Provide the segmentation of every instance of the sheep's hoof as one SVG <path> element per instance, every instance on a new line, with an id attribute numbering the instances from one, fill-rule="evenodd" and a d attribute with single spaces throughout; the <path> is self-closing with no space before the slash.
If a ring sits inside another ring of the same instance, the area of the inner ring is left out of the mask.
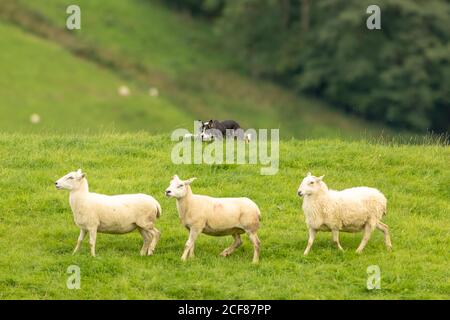
<path id="1" fill-rule="evenodd" d="M 153 250 L 148 250 L 147 256 L 148 255 L 149 256 L 153 255 Z"/>
<path id="2" fill-rule="evenodd" d="M 230 254 L 230 252 L 226 250 L 222 251 L 220 254 L 220 256 L 225 257 L 229 256 Z"/>
<path id="3" fill-rule="evenodd" d="M 362 249 L 358 249 L 355 251 L 357 254 L 361 254 L 362 253 Z"/>

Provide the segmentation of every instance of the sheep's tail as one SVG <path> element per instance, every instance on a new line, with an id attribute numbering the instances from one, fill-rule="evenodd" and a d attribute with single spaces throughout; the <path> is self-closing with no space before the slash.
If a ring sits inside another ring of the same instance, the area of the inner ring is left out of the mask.
<path id="1" fill-rule="evenodd" d="M 156 217 L 159 218 L 160 218 L 162 211 L 161 207 L 159 203 L 158 202 L 156 206 L 157 210 Z"/>

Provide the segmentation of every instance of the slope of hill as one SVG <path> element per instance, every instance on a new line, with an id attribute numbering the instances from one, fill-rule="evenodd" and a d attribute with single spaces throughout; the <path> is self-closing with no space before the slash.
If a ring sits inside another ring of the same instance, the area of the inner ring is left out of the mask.
<path id="1" fill-rule="evenodd" d="M 155 1 L 138 0 L 98 2 L 82 0 L 78 2 L 82 11 L 82 30 L 72 32 L 65 29 L 66 7 L 72 2 L 67 0 L 0 2 L 0 21 L 8 21 L 8 25 L 2 24 L 2 49 L 2 71 L 0 95 L 6 97 L 0 101 L 1 130 L 43 131 L 85 130 L 96 131 L 107 126 L 122 131 L 146 130 L 150 132 L 169 131 L 177 126 L 191 127 L 193 119 L 236 118 L 244 127 L 267 128 L 280 128 L 283 137 L 314 137 L 331 136 L 354 137 L 378 135 L 384 128 L 332 111 L 328 106 L 314 100 L 296 96 L 269 83 L 248 78 L 232 69 L 233 59 L 222 52 L 219 44 L 209 25 L 172 12 Z M 117 86 L 125 84 L 132 88 L 132 95 L 124 100 L 117 95 Z M 28 122 L 30 112 L 42 113 L 42 122 L 37 128 Z M 149 99 L 148 92 L 149 87 L 158 87 L 160 99 Z"/>
<path id="2" fill-rule="evenodd" d="M 0 299 L 41 299 L 188 299 L 341 299 L 446 299 L 449 291 L 449 231 L 450 197 L 448 161 L 450 148 L 438 145 L 418 146 L 396 146 L 322 139 L 313 141 L 282 141 L 280 153 L 280 171 L 274 176 L 259 176 L 259 165 L 173 165 L 169 157 L 173 143 L 165 136 L 151 136 L 147 134 L 103 134 L 98 135 L 42 135 L 0 134 L 0 223 Z M 78 234 L 78 228 L 74 225 L 66 192 L 55 190 L 53 182 L 68 171 L 81 167 L 86 171 L 92 191 L 109 194 L 142 192 L 151 194 L 160 201 L 164 212 L 157 224 L 163 235 L 153 257 L 139 257 L 141 238 L 137 232 L 123 236 L 99 234 L 97 244 L 97 258 L 90 258 L 87 239 L 78 255 L 71 256 Z M 384 220 L 390 227 L 394 250 L 389 254 L 385 249 L 382 234 L 376 231 L 361 256 L 354 253 L 361 239 L 361 234 L 341 234 L 341 242 L 346 252 L 340 253 L 332 243 L 330 233 L 320 233 L 308 258 L 301 256 L 308 236 L 296 190 L 306 171 L 325 175 L 325 180 L 331 188 L 339 189 L 359 185 L 374 186 L 383 191 L 388 199 L 388 214 Z M 194 176 L 198 178 L 193 185 L 194 192 L 218 196 L 249 196 L 261 207 L 262 225 L 259 233 L 262 244 L 260 265 L 251 265 L 252 249 L 245 235 L 243 247 L 227 258 L 219 257 L 219 253 L 231 243 L 231 237 L 217 238 L 201 235 L 197 243 L 195 259 L 186 263 L 179 261 L 188 233 L 180 224 L 174 200 L 165 198 L 163 193 L 174 173 L 185 179 Z M 368 291 L 366 268 L 377 264 L 381 270 L 381 290 Z M 66 289 L 67 267 L 78 265 L 81 271 L 81 290 Z"/>
<path id="3" fill-rule="evenodd" d="M 129 86 L 132 94 L 128 97 L 119 97 L 117 90 L 125 81 L 109 70 L 74 56 L 56 44 L 37 38 L 10 25 L 0 24 L 0 47 L 9 49 L 0 51 L 0 68 L 2 72 L 0 79 L 0 127 L 2 131 L 30 130 L 37 131 L 41 130 L 63 132 L 106 129 L 133 130 L 150 128 L 154 132 L 161 132 L 175 126 L 186 119 L 187 115 L 181 110 L 163 98 L 151 98 L 147 92 L 134 85 Z M 29 118 L 32 113 L 40 114 L 41 123 L 34 125 L 30 123 Z"/>

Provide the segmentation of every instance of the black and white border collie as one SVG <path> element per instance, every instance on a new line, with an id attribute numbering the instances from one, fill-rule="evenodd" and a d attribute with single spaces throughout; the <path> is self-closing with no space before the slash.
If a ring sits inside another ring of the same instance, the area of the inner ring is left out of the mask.
<path id="1" fill-rule="evenodd" d="M 215 130 L 221 131 L 222 137 L 236 137 L 250 142 L 250 136 L 249 134 L 244 137 L 244 131 L 236 121 L 232 120 L 228 120 L 220 121 L 211 119 L 210 121 L 204 122 L 200 120 L 202 124 L 200 130 L 201 128 L 201 136 L 203 140 L 208 140 L 217 139 L 218 137 L 214 134 Z"/>

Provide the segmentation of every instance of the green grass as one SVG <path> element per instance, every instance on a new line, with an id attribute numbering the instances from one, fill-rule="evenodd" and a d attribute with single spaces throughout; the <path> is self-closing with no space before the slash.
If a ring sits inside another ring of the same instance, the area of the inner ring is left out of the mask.
<path id="1" fill-rule="evenodd" d="M 328 137 L 359 138 L 363 136 L 377 136 L 383 131 L 388 134 L 396 133 L 379 125 L 371 124 L 334 110 L 329 106 L 316 100 L 298 96 L 265 81 L 252 79 L 233 68 L 233 57 L 223 52 L 220 42 L 211 25 L 171 11 L 156 1 L 136 0 L 103 2 L 84 0 L 77 1 L 82 10 L 82 30 L 70 32 L 65 29 L 66 7 L 73 2 L 66 0 L 24 1 L 0 2 L 0 56 L 0 97 L 0 130 L 11 132 L 84 132 L 101 132 L 106 128 L 124 132 L 145 130 L 152 133 L 167 132 L 176 127 L 191 128 L 193 119 L 234 118 L 247 128 L 281 128 L 282 137 Z M 131 96 L 123 99 L 117 95 L 117 87 L 123 84 L 130 86 Z M 148 87 L 158 87 L 161 96 L 156 100 L 148 96 Z M 32 113 L 40 114 L 43 122 L 33 126 L 28 119 Z"/>
<path id="2" fill-rule="evenodd" d="M 448 253 L 450 242 L 450 191 L 449 148 L 433 144 L 412 146 L 370 143 L 366 141 L 345 142 L 337 139 L 299 140 L 283 140 L 280 149 L 280 170 L 276 176 L 259 176 L 259 166 L 193 165 L 173 165 L 170 159 L 171 143 L 167 136 L 152 136 L 146 133 L 128 134 L 104 134 L 91 135 L 46 135 L 0 134 L 0 285 L 0 299 L 197 299 L 448 299 L 450 290 L 450 261 Z M 87 172 L 91 191 L 109 194 L 143 192 L 155 196 L 162 204 L 163 214 L 156 226 L 162 231 L 162 238 L 153 257 L 139 257 L 141 238 L 137 232 L 122 236 L 99 234 L 97 244 L 97 258 L 90 258 L 86 239 L 79 254 L 71 256 L 79 230 L 74 224 L 66 191 L 56 191 L 52 182 L 69 171 L 80 167 Z M 346 252 L 341 253 L 332 245 L 329 233 L 319 233 L 310 255 L 303 258 L 302 253 L 306 244 L 307 232 L 296 191 L 303 176 L 308 171 L 322 175 L 331 188 L 339 189 L 359 185 L 378 187 L 388 197 L 388 214 L 384 221 L 390 226 L 394 250 L 389 254 L 385 249 L 382 234 L 376 231 L 362 255 L 353 253 L 361 238 L 360 234 L 341 234 L 341 242 Z M 256 266 L 251 264 L 252 250 L 248 238 L 244 236 L 244 245 L 231 256 L 224 258 L 217 255 L 231 243 L 231 237 L 219 238 L 200 236 L 197 243 L 195 259 L 186 263 L 179 261 L 188 234 L 179 221 L 174 200 L 165 198 L 162 194 L 174 173 L 185 179 L 194 175 L 198 178 L 193 185 L 194 192 L 218 196 L 249 196 L 259 205 L 262 213 L 262 223 L 259 234 L 262 243 L 261 262 Z M 381 268 L 381 290 L 366 291 L 366 267 L 376 264 Z M 67 267 L 74 264 L 81 267 L 81 290 L 66 289 Z"/>
<path id="3" fill-rule="evenodd" d="M 65 0 L 0 1 L 0 217 L 0 299 L 130 299 L 134 298 L 155 299 L 410 299 L 448 298 L 450 290 L 449 228 L 450 190 L 449 148 L 432 142 L 410 146 L 375 140 L 382 131 L 390 137 L 394 132 L 335 111 L 329 106 L 313 99 L 295 95 L 268 82 L 250 78 L 234 68 L 233 57 L 223 52 L 218 38 L 211 25 L 171 11 L 154 0 L 103 1 L 77 0 L 82 10 L 82 30 L 74 32 L 65 31 L 66 6 L 74 2 Z M 71 255 L 78 233 L 68 203 L 68 193 L 54 190 L 53 182 L 69 171 L 81 167 L 87 172 L 92 191 L 110 194 L 144 192 L 154 195 L 162 204 L 163 214 L 157 225 L 163 236 L 153 257 L 140 257 L 141 236 L 137 233 L 120 236 L 99 234 L 96 259 L 89 257 L 87 240 L 78 256 Z M 307 234 L 296 189 L 306 171 L 324 175 L 329 186 L 337 189 L 360 185 L 374 186 L 383 191 L 389 200 L 389 211 L 385 221 L 391 228 L 394 252 L 386 252 L 381 234 L 375 233 L 362 255 L 354 254 L 362 235 L 341 234 L 344 253 L 338 252 L 331 243 L 330 234 L 320 233 L 309 257 L 302 256 Z M 175 172 L 183 178 L 197 176 L 193 191 L 216 196 L 249 196 L 260 206 L 263 218 L 260 233 L 262 244 L 261 264 L 251 265 L 252 249 L 246 236 L 243 246 L 230 257 L 222 258 L 217 255 L 231 243 L 231 239 L 200 236 L 196 248 L 196 259 L 185 264 L 179 260 L 188 234 L 179 222 L 174 200 L 164 198 L 163 192 Z M 245 127 L 281 129 L 280 172 L 274 176 L 259 176 L 260 166 L 212 165 L 174 165 L 170 160 L 171 143 L 167 133 L 178 127 L 191 128 L 193 119 L 235 118 Z M 366 267 L 378 264 L 382 272 L 382 290 L 366 291 Z M 66 269 L 73 264 L 81 267 L 81 290 L 68 290 Z M 130 86 L 131 96 L 121 98 L 116 91 L 120 85 Z M 28 119 L 32 113 L 40 114 L 42 122 L 34 126 Z M 149 87 L 159 88 L 160 97 L 149 97 Z"/>
<path id="4" fill-rule="evenodd" d="M 154 132 L 161 132 L 175 127 L 186 119 L 187 114 L 163 98 L 150 97 L 148 92 L 134 85 L 129 85 L 132 94 L 128 97 L 120 97 L 116 91 L 125 82 L 114 73 L 88 61 L 75 57 L 59 46 L 26 33 L 10 25 L 0 23 L 0 47 L 9 49 L 0 51 L 0 68 L 2 72 L 0 79 L 0 127 L 2 131 L 42 131 L 61 132 L 91 130 L 96 131 L 114 128 L 121 131 L 144 129 Z M 30 124 L 29 118 L 32 113 L 40 114 L 42 122 L 37 125 Z"/>

